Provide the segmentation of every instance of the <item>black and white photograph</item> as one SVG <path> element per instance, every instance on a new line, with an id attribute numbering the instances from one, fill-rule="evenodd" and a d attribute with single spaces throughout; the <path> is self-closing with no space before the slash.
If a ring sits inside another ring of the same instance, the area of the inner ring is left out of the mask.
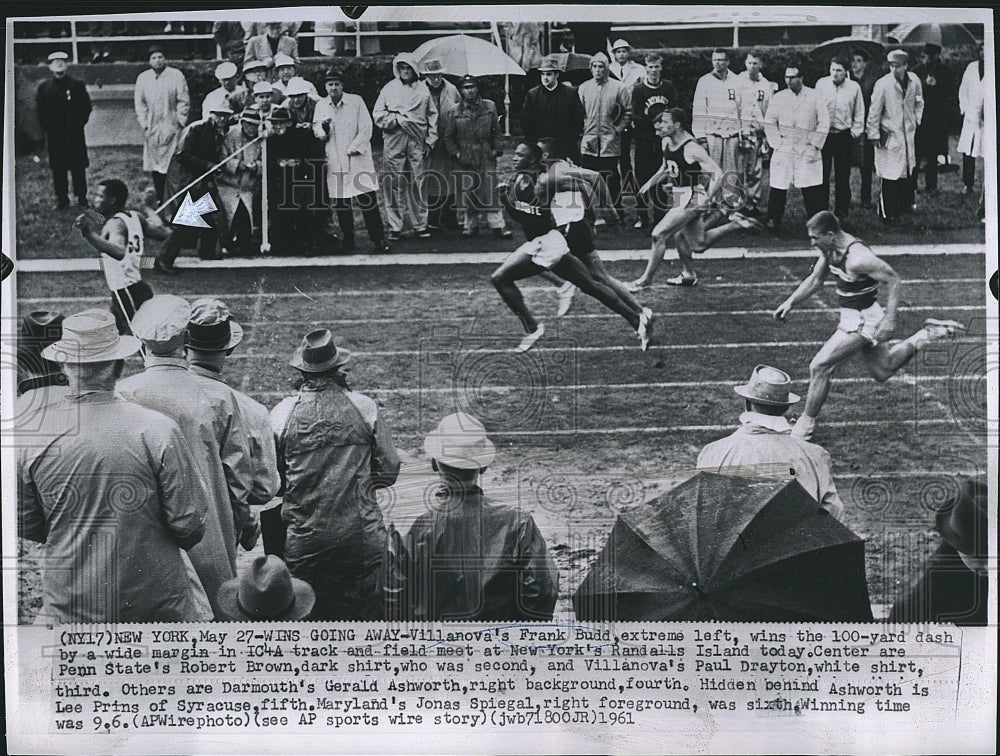
<path id="1" fill-rule="evenodd" d="M 180 11 L 147 3 L 134 14 L 44 16 L 45 8 L 19 4 L 5 25 L 2 362 L 4 617 L 8 750 L 13 753 L 497 753 L 848 753 L 995 752 L 998 371 L 996 122 L 993 12 L 987 8 L 618 6 L 318 6 Z"/>

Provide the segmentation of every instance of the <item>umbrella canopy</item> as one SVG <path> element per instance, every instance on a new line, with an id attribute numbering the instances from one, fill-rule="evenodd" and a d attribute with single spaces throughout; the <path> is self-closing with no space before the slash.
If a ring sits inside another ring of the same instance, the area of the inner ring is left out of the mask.
<path id="1" fill-rule="evenodd" d="M 903 44 L 934 43 L 944 47 L 954 47 L 977 44 L 976 38 L 963 24 L 955 23 L 903 23 L 895 27 L 888 35 L 888 41 Z"/>
<path id="2" fill-rule="evenodd" d="M 456 76 L 470 75 L 474 76 L 499 75 L 524 75 L 525 71 L 509 56 L 497 46 L 484 40 L 466 35 L 453 35 L 429 41 L 419 46 L 412 54 L 422 64 L 425 60 L 435 58 L 440 60 L 445 73 Z"/>
<path id="3" fill-rule="evenodd" d="M 555 53 L 550 56 L 558 62 L 561 67 L 563 72 L 569 72 L 583 70 L 589 73 L 592 56 L 574 52 L 567 52 L 565 53 Z"/>
<path id="4" fill-rule="evenodd" d="M 653 500 L 619 515 L 606 545 L 573 598 L 577 619 L 591 621 L 872 621 L 866 578 L 863 540 L 823 510 L 797 481 L 728 476 L 702 472 Z"/>
<path id="5" fill-rule="evenodd" d="M 819 45 L 811 51 L 811 55 L 818 60 L 829 60 L 834 57 L 844 57 L 849 63 L 854 52 L 860 50 L 867 54 L 869 59 L 875 61 L 881 61 L 885 59 L 886 52 L 885 48 L 880 42 L 862 37 L 847 36 L 831 39 Z"/>

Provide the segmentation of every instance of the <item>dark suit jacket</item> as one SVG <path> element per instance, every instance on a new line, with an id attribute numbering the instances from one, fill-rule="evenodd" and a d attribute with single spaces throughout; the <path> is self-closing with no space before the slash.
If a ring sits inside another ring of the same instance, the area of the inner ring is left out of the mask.
<path id="1" fill-rule="evenodd" d="M 540 85 L 533 88 L 527 93 L 521 115 L 521 127 L 526 140 L 534 142 L 543 137 L 554 137 L 569 157 L 577 154 L 582 133 L 585 113 L 576 88 L 569 84 L 561 83 L 551 92 Z"/>
<path id="2" fill-rule="evenodd" d="M 61 79 L 50 78 L 38 86 L 36 103 L 38 120 L 47 136 L 50 162 L 53 167 L 85 167 L 89 164 L 84 134 L 84 129 L 93 108 L 84 82 L 67 75 Z"/>

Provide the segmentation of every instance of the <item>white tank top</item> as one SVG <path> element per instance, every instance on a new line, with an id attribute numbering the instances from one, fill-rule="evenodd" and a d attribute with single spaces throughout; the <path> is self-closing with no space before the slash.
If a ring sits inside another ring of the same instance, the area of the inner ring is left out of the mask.
<path id="1" fill-rule="evenodd" d="M 102 266 L 108 287 L 112 291 L 117 291 L 141 281 L 140 262 L 144 249 L 144 235 L 139 215 L 134 211 L 117 213 L 113 218 L 121 220 L 125 224 L 127 237 L 126 250 L 123 260 L 117 260 L 107 254 L 102 254 Z"/>

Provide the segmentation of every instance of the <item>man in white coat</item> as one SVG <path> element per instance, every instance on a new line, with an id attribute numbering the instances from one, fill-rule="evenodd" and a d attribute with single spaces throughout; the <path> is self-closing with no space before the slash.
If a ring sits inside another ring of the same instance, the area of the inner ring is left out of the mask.
<path id="1" fill-rule="evenodd" d="M 984 86 L 985 68 L 983 47 L 979 46 L 978 60 L 970 62 L 963 75 L 958 94 L 960 110 L 963 116 L 963 125 L 957 150 L 963 155 L 963 180 L 967 194 L 972 194 L 975 184 L 976 159 L 984 157 L 983 145 L 985 108 L 984 107 L 984 94 L 987 90 Z"/>
<path id="2" fill-rule="evenodd" d="M 149 48 L 149 70 L 142 72 L 137 78 L 134 93 L 134 105 L 137 118 L 144 135 L 143 170 L 151 172 L 158 202 L 163 202 L 167 173 L 171 159 L 176 151 L 179 134 L 187 123 L 189 112 L 190 100 L 185 77 L 178 69 L 168 66 L 161 46 L 154 45 Z"/>
<path id="3" fill-rule="evenodd" d="M 911 207 L 913 202 L 916 164 L 915 141 L 916 130 L 922 119 L 924 105 L 920 78 L 908 71 L 908 54 L 901 50 L 894 50 L 887 55 L 891 71 L 876 82 L 867 119 L 867 138 L 875 143 L 875 170 L 881 181 L 879 216 L 889 225 L 897 225 L 903 212 Z"/>
<path id="4" fill-rule="evenodd" d="M 361 96 L 344 92 L 342 75 L 336 72 L 328 72 L 323 79 L 328 96 L 317 103 L 314 113 L 313 128 L 316 138 L 325 143 L 327 188 L 342 232 L 341 253 L 353 253 L 355 249 L 352 199 L 361 209 L 370 238 L 379 252 L 389 252 L 377 198 L 377 180 L 370 143 L 373 129 L 373 123 Z"/>
<path id="5" fill-rule="evenodd" d="M 438 141 L 438 109 L 425 83 L 417 79 L 417 61 L 409 53 L 400 53 L 393 61 L 394 79 L 386 84 L 380 92 L 373 110 L 374 124 L 383 131 L 384 163 L 391 182 L 391 196 L 386 208 L 390 240 L 398 239 L 404 230 L 410 230 L 421 238 L 429 238 L 428 221 L 428 209 L 423 192 L 423 175 L 427 154 Z"/>
<path id="6" fill-rule="evenodd" d="M 790 64 L 785 71 L 786 88 L 772 96 L 765 118 L 765 131 L 773 152 L 770 169 L 771 188 L 765 225 L 772 230 L 779 229 L 785 210 L 788 188 L 793 185 L 801 190 L 807 219 L 827 208 L 828 197 L 824 197 L 822 151 L 829 130 L 830 116 L 827 106 L 817 95 L 815 90 L 804 86 L 800 68 Z"/>

